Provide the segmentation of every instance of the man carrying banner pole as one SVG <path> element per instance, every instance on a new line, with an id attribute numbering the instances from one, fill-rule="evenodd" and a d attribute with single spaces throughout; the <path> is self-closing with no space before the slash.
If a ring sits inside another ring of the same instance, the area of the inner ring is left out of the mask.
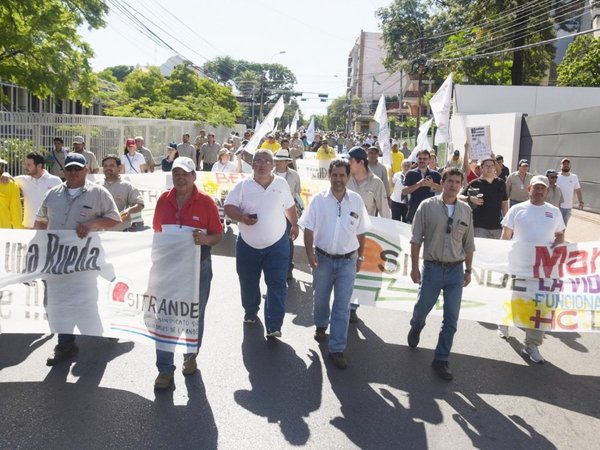
<path id="1" fill-rule="evenodd" d="M 163 232 L 166 225 L 189 228 L 193 228 L 193 236 L 194 244 L 201 245 L 200 284 L 198 323 L 198 347 L 202 345 L 205 312 L 210 290 L 212 275 L 211 248 L 219 243 L 222 238 L 223 231 L 217 206 L 211 197 L 199 191 L 194 183 L 196 179 L 195 164 L 191 158 L 185 157 L 180 157 L 174 160 L 172 171 L 173 179 L 173 189 L 162 194 L 157 203 L 153 221 L 154 232 Z M 173 380 L 175 368 L 173 352 L 156 349 L 156 363 L 159 373 L 155 381 L 155 389 L 168 389 Z M 197 371 L 196 353 L 185 354 L 182 371 L 183 375 L 190 375 Z"/>
<path id="2" fill-rule="evenodd" d="M 511 207 L 502 222 L 502 232 L 501 239 L 508 240 L 527 242 L 537 245 L 550 245 L 554 247 L 564 242 L 565 225 L 560 210 L 556 207 L 545 202 L 549 188 L 548 177 L 537 175 L 531 178 L 528 189 L 529 200 Z M 527 356 L 535 363 L 540 364 L 545 361 L 538 348 L 543 342 L 545 331 L 534 329 L 526 329 L 525 344 L 522 350 L 523 355 Z M 509 338 L 508 325 L 499 325 L 499 333 L 502 338 Z"/>
<path id="3" fill-rule="evenodd" d="M 474 246 L 474 230 L 471 210 L 469 206 L 457 198 L 464 180 L 464 174 L 457 168 L 447 168 L 442 175 L 442 195 L 426 199 L 419 206 L 412 222 L 411 253 L 411 278 L 419 287 L 408 336 L 408 345 L 412 348 L 417 347 L 427 317 L 437 301 L 441 290 L 443 290 L 443 320 L 432 364 L 433 369 L 442 379 L 450 381 L 454 377 L 449 368 L 448 359 L 457 327 L 463 288 L 470 283 Z M 419 258 L 421 246 L 424 245 L 422 273 L 419 268 Z"/>
<path id="4" fill-rule="evenodd" d="M 120 216 L 115 203 L 110 193 L 103 187 L 92 183 L 86 180 L 88 170 L 85 157 L 81 154 L 73 152 L 65 158 L 64 172 L 67 181 L 49 190 L 37 214 L 33 229 L 44 230 L 75 230 L 79 238 L 83 239 L 87 237 L 90 232 L 110 228 L 121 222 Z M 54 354 L 47 361 L 47 366 L 53 366 L 71 358 L 78 353 L 78 348 L 75 342 L 75 334 L 58 333 L 58 344 L 54 349 Z M 54 322 L 67 326 L 57 312 L 49 310 L 47 315 L 52 328 Z M 49 298 L 49 303 L 58 303 L 58 299 Z M 89 326 L 94 327 L 97 322 L 92 319 Z M 81 332 L 85 333 L 86 328 L 79 326 Z M 52 308 L 57 305 L 48 305 Z"/>

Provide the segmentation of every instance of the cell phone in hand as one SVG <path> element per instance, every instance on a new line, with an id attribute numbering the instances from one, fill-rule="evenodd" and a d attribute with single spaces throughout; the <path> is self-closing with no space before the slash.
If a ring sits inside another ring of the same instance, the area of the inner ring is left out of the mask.
<path id="1" fill-rule="evenodd" d="M 255 213 L 247 215 L 249 216 L 249 218 L 253 219 L 257 219 L 257 214 Z"/>

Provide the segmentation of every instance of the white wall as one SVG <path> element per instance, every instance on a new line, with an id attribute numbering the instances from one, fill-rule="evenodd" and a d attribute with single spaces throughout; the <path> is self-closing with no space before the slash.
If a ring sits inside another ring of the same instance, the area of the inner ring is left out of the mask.
<path id="1" fill-rule="evenodd" d="M 386 51 L 383 45 L 382 33 L 373 32 L 365 32 L 363 73 L 362 86 L 362 97 L 365 102 L 377 101 L 383 94 L 387 96 L 397 96 L 400 91 L 400 72 L 390 74 L 383 66 L 382 60 L 385 58 Z M 373 83 L 373 76 L 381 84 Z"/>
<path id="2" fill-rule="evenodd" d="M 600 88 L 559 87 L 537 86 L 494 86 L 462 85 L 456 84 L 455 89 L 455 112 L 459 114 L 487 114 L 519 112 L 534 115 L 565 111 L 590 107 L 600 106 Z"/>

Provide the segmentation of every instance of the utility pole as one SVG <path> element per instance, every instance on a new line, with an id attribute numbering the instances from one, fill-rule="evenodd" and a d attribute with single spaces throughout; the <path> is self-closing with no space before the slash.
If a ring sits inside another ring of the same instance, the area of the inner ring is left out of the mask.
<path id="1" fill-rule="evenodd" d="M 259 118 L 260 122 L 262 122 L 264 118 L 263 114 L 264 102 L 264 94 L 265 76 L 264 71 L 261 76 L 260 89 L 260 101 Z"/>

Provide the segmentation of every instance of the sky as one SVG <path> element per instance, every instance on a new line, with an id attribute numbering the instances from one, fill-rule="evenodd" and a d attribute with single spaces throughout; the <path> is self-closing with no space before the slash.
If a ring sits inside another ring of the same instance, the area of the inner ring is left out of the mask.
<path id="1" fill-rule="evenodd" d="M 111 9 L 104 29 L 96 30 L 81 29 L 81 33 L 94 50 L 93 68 L 97 71 L 116 65 L 160 65 L 176 53 L 155 43 L 136 29 L 124 13 L 114 6 L 116 2 L 131 11 L 180 55 L 200 66 L 218 56 L 226 56 L 261 63 L 280 63 L 293 71 L 298 81 L 295 89 L 306 93 L 307 101 L 299 101 L 303 115 L 325 114 L 330 100 L 346 93 L 347 57 L 361 31 L 380 32 L 375 12 L 378 8 L 389 5 L 392 0 L 303 0 L 299 1 L 281 0 L 170 0 L 166 2 L 158 0 L 105 0 Z M 319 102 L 318 93 L 329 94 L 328 102 Z"/>

